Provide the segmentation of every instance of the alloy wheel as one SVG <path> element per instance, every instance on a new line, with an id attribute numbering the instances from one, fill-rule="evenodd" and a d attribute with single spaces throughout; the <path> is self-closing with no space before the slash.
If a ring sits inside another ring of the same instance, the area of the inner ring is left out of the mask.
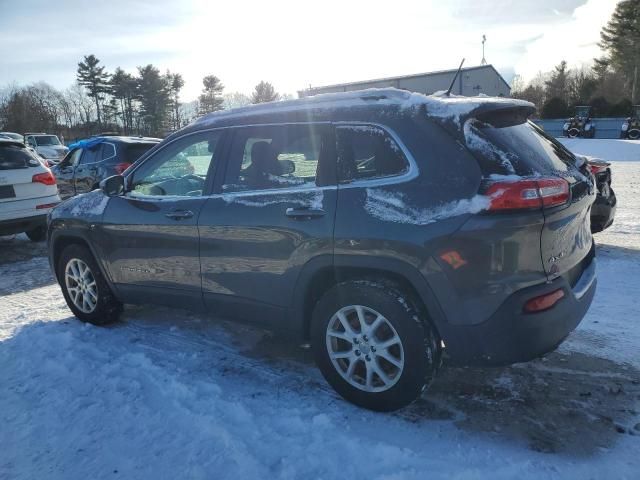
<path id="1" fill-rule="evenodd" d="M 350 305 L 342 308 L 334 314 L 328 324 L 326 332 L 326 345 L 329 356 L 334 367 L 344 380 L 354 387 L 367 392 L 383 392 L 395 385 L 401 376 L 404 366 L 404 352 L 401 339 L 393 325 L 380 313 L 368 307 L 360 305 Z"/>
<path id="2" fill-rule="evenodd" d="M 98 293 L 95 279 L 88 265 L 83 261 L 76 258 L 69 260 L 65 268 L 65 283 L 67 291 L 74 305 L 81 311 L 88 314 L 93 312 L 96 308 L 98 301 Z"/>

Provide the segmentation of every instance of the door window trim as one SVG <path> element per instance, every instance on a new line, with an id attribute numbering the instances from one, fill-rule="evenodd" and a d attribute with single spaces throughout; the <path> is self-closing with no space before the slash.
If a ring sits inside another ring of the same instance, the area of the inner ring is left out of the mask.
<path id="1" fill-rule="evenodd" d="M 346 183 L 339 183 L 340 188 L 351 188 L 374 187 L 407 182 L 413 180 L 419 176 L 419 169 L 414 157 L 395 131 L 391 128 L 385 125 L 376 122 L 358 121 L 338 121 L 333 123 L 336 129 L 343 127 L 347 127 L 370 126 L 379 128 L 389 135 L 396 143 L 405 157 L 409 165 L 408 170 L 403 173 L 376 178 L 366 179 L 356 179 Z"/>

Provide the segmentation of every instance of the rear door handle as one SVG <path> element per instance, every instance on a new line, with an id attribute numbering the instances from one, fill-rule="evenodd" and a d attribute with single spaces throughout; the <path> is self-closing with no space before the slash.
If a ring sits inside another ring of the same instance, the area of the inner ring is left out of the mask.
<path id="1" fill-rule="evenodd" d="M 193 212 L 189 210 L 175 210 L 171 212 L 164 215 L 166 216 L 166 217 L 171 219 L 176 220 L 188 219 L 193 217 Z"/>
<path id="2" fill-rule="evenodd" d="M 300 220 L 316 218 L 324 216 L 326 212 L 322 209 L 308 208 L 302 207 L 304 208 L 287 208 L 286 213 L 287 217 Z"/>

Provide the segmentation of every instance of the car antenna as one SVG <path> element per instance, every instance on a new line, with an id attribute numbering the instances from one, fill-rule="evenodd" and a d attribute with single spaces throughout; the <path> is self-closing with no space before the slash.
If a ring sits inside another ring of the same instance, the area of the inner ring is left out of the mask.
<path id="1" fill-rule="evenodd" d="M 458 77 L 460 73 L 465 60 L 465 58 L 463 58 L 457 71 L 451 83 L 449 88 L 446 92 L 445 94 L 446 96 L 450 96 L 452 90 L 455 82 Z"/>

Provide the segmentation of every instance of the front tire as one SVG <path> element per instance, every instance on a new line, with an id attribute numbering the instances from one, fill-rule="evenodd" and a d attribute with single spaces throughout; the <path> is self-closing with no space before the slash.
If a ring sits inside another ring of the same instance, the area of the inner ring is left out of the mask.
<path id="1" fill-rule="evenodd" d="M 46 227 L 42 226 L 40 226 L 25 232 L 28 238 L 33 242 L 41 242 L 45 240 L 46 238 Z"/>
<path id="2" fill-rule="evenodd" d="M 315 360 L 324 377 L 341 396 L 358 406 L 377 411 L 393 411 L 408 405 L 418 398 L 423 390 L 434 378 L 440 363 L 440 351 L 438 337 L 426 318 L 421 317 L 410 298 L 394 284 L 376 280 L 361 280 L 340 283 L 328 290 L 317 304 L 313 314 L 311 329 L 311 337 Z"/>
<path id="3" fill-rule="evenodd" d="M 101 272 L 90 250 L 83 245 L 73 244 L 64 249 L 58 261 L 57 274 L 67 305 L 78 319 L 96 325 L 105 325 L 116 321 L 122 310 L 122 304 L 115 298 Z"/>

